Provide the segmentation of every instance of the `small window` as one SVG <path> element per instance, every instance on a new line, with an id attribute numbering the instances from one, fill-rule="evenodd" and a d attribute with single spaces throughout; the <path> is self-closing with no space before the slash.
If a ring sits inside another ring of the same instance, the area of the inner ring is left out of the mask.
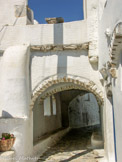
<path id="1" fill-rule="evenodd" d="M 51 116 L 51 106 L 50 97 L 49 97 L 45 99 L 44 102 L 44 116 Z"/>
<path id="2" fill-rule="evenodd" d="M 53 115 L 56 115 L 56 100 L 54 96 L 52 96 L 52 103 L 53 111 Z"/>

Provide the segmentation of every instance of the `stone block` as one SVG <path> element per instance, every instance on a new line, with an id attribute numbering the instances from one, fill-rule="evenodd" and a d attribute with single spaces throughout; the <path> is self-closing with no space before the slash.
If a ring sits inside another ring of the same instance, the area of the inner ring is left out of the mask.
<path id="1" fill-rule="evenodd" d="M 63 23 L 64 21 L 65 20 L 61 17 L 55 17 L 53 18 L 45 18 L 45 19 L 48 24 L 52 24 Z"/>

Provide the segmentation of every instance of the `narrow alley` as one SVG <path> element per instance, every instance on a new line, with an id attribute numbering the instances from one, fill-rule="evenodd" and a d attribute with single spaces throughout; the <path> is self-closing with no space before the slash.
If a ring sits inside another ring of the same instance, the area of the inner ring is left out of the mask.
<path id="1" fill-rule="evenodd" d="M 38 162 L 44 162 L 42 161 L 49 162 L 70 162 L 68 161 L 75 162 L 105 162 L 104 157 L 104 150 L 103 148 L 99 149 L 94 149 L 91 147 L 91 143 L 90 141 L 92 133 L 94 130 L 94 128 L 92 127 L 86 127 L 88 128 L 71 129 L 68 134 L 61 139 L 57 144 L 47 150 L 38 160 Z"/>

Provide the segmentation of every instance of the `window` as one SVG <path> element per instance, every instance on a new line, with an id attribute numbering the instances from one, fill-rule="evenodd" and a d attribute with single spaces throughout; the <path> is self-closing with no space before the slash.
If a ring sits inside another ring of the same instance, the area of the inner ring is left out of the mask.
<path id="1" fill-rule="evenodd" d="M 52 105 L 53 111 L 53 115 L 56 115 L 56 100 L 54 96 L 52 96 Z"/>
<path id="2" fill-rule="evenodd" d="M 44 101 L 44 116 L 51 116 L 51 106 L 50 97 L 47 97 Z"/>

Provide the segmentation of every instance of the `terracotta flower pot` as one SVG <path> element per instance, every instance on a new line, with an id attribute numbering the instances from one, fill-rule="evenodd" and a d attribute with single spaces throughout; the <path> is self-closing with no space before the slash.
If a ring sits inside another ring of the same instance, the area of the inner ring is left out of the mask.
<path id="1" fill-rule="evenodd" d="M 0 140 L 0 152 L 7 151 L 8 151 L 12 148 L 16 138 L 15 137 L 13 138 L 2 140 Z"/>

